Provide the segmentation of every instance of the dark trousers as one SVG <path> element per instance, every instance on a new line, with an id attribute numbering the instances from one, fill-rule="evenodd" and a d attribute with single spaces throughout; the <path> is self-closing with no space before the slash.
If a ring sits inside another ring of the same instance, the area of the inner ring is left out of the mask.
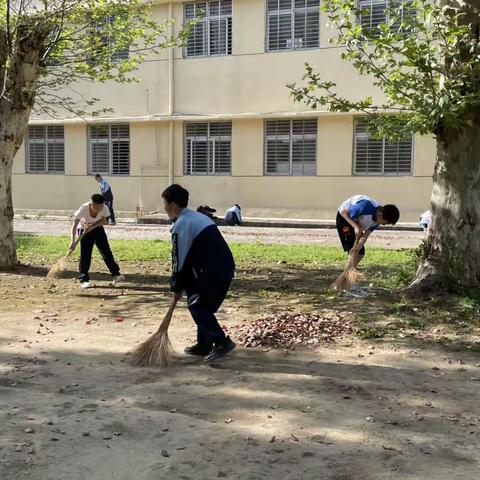
<path id="1" fill-rule="evenodd" d="M 79 279 L 81 282 L 85 282 L 89 281 L 89 271 L 91 264 L 93 246 L 96 245 L 106 265 L 113 276 L 116 276 L 120 274 L 120 270 L 118 265 L 115 261 L 111 250 L 109 244 L 106 233 L 103 227 L 98 227 L 93 230 L 84 236 L 80 243 Z"/>
<path id="2" fill-rule="evenodd" d="M 191 290 L 187 290 L 187 301 L 188 307 L 193 319 L 197 326 L 197 342 L 200 344 L 207 344 L 211 345 L 224 343 L 226 336 L 215 315 L 222 304 L 229 290 L 232 279 L 231 275 L 223 281 L 218 281 L 213 284 L 210 281 L 205 287 Z"/>
<path id="3" fill-rule="evenodd" d="M 105 200 L 105 204 L 106 204 L 110 211 L 110 215 L 109 219 L 111 223 L 115 223 L 115 217 L 113 205 L 113 195 L 111 191 L 111 189 L 110 189 L 104 194 L 103 195 Z"/>
<path id="4" fill-rule="evenodd" d="M 337 231 L 343 248 L 345 252 L 349 252 L 353 247 L 355 243 L 356 237 L 355 231 L 348 221 L 337 211 L 336 223 Z M 365 247 L 362 247 L 359 251 L 359 255 L 363 257 L 365 254 Z"/>

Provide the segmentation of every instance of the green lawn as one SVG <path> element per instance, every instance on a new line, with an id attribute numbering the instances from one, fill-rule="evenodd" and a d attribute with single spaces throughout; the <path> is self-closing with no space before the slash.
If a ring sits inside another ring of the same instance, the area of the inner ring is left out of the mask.
<path id="1" fill-rule="evenodd" d="M 262 264 L 283 263 L 300 266 L 338 265 L 346 262 L 346 254 L 338 247 L 311 245 L 283 245 L 255 243 L 253 244 L 231 244 L 232 251 L 238 264 L 243 265 L 253 262 Z M 116 257 L 123 262 L 137 262 L 154 260 L 162 262 L 168 262 L 170 258 L 171 243 L 167 241 L 155 240 L 111 240 L 110 243 Z M 66 237 L 17 235 L 16 240 L 19 257 L 23 262 L 50 261 L 55 260 L 67 250 L 70 240 Z M 412 251 L 407 249 L 399 250 L 389 250 L 377 248 L 370 248 L 363 264 L 401 267 L 410 265 L 412 261 Z"/>

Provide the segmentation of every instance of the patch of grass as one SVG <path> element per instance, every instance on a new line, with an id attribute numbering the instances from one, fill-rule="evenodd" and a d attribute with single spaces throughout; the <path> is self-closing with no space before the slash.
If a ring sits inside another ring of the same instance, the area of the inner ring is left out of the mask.
<path id="1" fill-rule="evenodd" d="M 357 336 L 362 339 L 368 339 L 383 338 L 386 334 L 385 330 L 383 328 L 371 326 L 366 328 L 360 329 L 357 332 Z"/>
<path id="2" fill-rule="evenodd" d="M 315 268 L 323 266 L 343 266 L 347 259 L 345 253 L 338 247 L 315 245 L 282 245 L 254 243 L 256 244 L 234 244 L 230 245 L 236 261 L 239 265 L 261 266 L 278 264 L 300 266 L 308 268 Z M 158 240 L 111 240 L 110 244 L 115 255 L 119 260 L 127 262 L 139 262 L 153 260 L 167 263 L 170 259 L 171 249 L 171 242 Z M 70 240 L 66 237 L 17 235 L 16 240 L 19 257 L 23 261 L 48 261 L 55 260 L 67 250 Z M 380 265 L 386 272 L 379 277 L 388 277 L 388 269 L 403 270 L 408 271 L 411 260 L 411 256 L 408 250 L 387 250 L 376 248 L 370 248 L 363 264 L 370 275 L 370 266 L 376 268 Z"/>

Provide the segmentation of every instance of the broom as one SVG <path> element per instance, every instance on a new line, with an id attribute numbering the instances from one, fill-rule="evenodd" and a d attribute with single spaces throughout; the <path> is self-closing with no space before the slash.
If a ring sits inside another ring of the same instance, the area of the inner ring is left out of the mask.
<path id="1" fill-rule="evenodd" d="M 363 275 L 355 266 L 358 255 L 357 249 L 359 241 L 361 237 L 359 235 L 356 239 L 352 248 L 349 253 L 348 262 L 346 267 L 343 272 L 339 275 L 333 283 L 332 286 L 333 289 L 338 291 L 349 290 L 359 282 Z"/>
<path id="2" fill-rule="evenodd" d="M 173 355 L 173 349 L 168 334 L 168 330 L 177 301 L 173 301 L 158 329 L 152 336 L 140 345 L 137 348 L 134 352 L 132 361 L 133 365 L 150 367 L 155 366 L 166 367 L 171 363 Z"/>
<path id="3" fill-rule="evenodd" d="M 49 270 L 47 274 L 47 278 L 58 278 L 62 272 L 66 270 L 68 257 L 72 254 L 79 242 L 80 242 L 87 232 L 84 231 L 77 239 L 74 243 L 72 247 L 67 253 L 67 254 L 60 258 Z"/>

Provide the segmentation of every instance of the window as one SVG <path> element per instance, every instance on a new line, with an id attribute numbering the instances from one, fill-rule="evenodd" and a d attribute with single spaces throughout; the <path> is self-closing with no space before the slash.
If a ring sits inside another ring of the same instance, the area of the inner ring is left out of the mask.
<path id="1" fill-rule="evenodd" d="M 98 173 L 109 175 L 128 175 L 130 172 L 130 149 L 129 124 L 114 124 L 112 125 L 91 125 L 89 131 L 89 173 L 94 174 Z"/>
<path id="2" fill-rule="evenodd" d="M 108 17 L 103 21 L 95 22 L 92 28 L 93 30 L 93 35 L 100 35 L 100 43 L 107 47 L 111 47 L 112 52 L 110 55 L 110 60 L 113 62 L 129 59 L 129 47 L 125 46 L 117 50 L 112 50 L 115 43 L 112 39 L 112 26 L 114 22 L 114 17 Z M 90 61 L 94 63 L 95 59 L 95 52 L 93 52 Z"/>
<path id="3" fill-rule="evenodd" d="M 28 128 L 27 141 L 27 172 L 32 173 L 64 173 L 65 161 L 64 136 L 64 126 L 31 126 Z"/>
<path id="4" fill-rule="evenodd" d="M 305 49 L 315 48 L 319 48 L 319 34 L 320 0 L 267 0 L 267 51 L 275 51 Z"/>
<path id="5" fill-rule="evenodd" d="M 205 2 L 191 3 L 184 5 L 184 16 L 185 22 L 196 20 L 186 44 L 184 51 L 186 57 L 216 56 L 223 55 L 230 55 L 232 52 L 232 0 L 218 0 Z"/>
<path id="6" fill-rule="evenodd" d="M 227 175 L 231 174 L 231 136 L 232 126 L 231 122 L 199 123 L 195 122 L 185 123 L 185 152 L 184 171 L 185 175 Z"/>
<path id="7" fill-rule="evenodd" d="M 317 119 L 309 119 L 307 120 L 282 120 L 266 121 L 265 126 L 265 175 L 316 175 L 316 169 Z"/>
<path id="8" fill-rule="evenodd" d="M 354 122 L 354 164 L 353 171 L 354 175 L 400 176 L 405 175 L 412 175 L 413 139 L 413 134 L 404 139 L 396 141 L 389 141 L 384 138 L 380 139 L 372 138 L 368 131 L 368 126 L 364 118 Z"/>
<path id="9" fill-rule="evenodd" d="M 358 7 L 361 11 L 359 21 L 365 33 L 375 35 L 378 30 L 379 25 L 384 24 L 389 21 L 392 15 L 399 17 L 396 22 L 392 25 L 393 30 L 398 30 L 401 22 L 407 15 L 412 16 L 416 14 L 416 10 L 408 1 L 396 0 L 358 0 Z"/>

